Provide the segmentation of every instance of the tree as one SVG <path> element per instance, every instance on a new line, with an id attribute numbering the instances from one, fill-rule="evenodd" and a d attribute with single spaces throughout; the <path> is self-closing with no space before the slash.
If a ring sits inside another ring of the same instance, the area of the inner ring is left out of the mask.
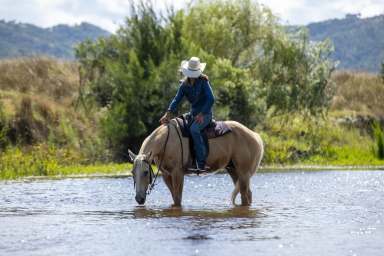
<path id="1" fill-rule="evenodd" d="M 145 135 L 157 127 L 159 118 L 163 114 L 172 95 L 176 89 L 178 78 L 177 68 L 180 63 L 180 57 L 184 49 L 180 31 L 182 24 L 180 13 L 171 13 L 169 19 L 165 20 L 153 10 L 152 5 L 142 3 L 132 7 L 132 16 L 128 17 L 124 26 L 120 28 L 116 34 L 107 39 L 98 41 L 94 43 L 84 42 L 77 47 L 76 55 L 84 73 L 88 80 L 89 95 L 94 98 L 99 106 L 108 109 L 102 122 L 104 136 L 114 150 L 117 158 L 124 156 L 127 148 L 130 147 L 137 150 Z"/>
<path id="2" fill-rule="evenodd" d="M 102 125 L 105 138 L 109 141 L 117 156 L 122 156 L 129 146 L 137 150 L 145 136 L 158 126 L 158 121 L 177 91 L 179 78 L 178 69 L 181 61 L 195 55 L 208 64 L 206 71 L 213 87 L 216 100 L 214 111 L 216 118 L 237 120 L 250 127 L 263 122 L 266 113 L 272 109 L 282 113 L 302 111 L 312 114 L 322 113 L 329 105 L 329 84 L 328 79 L 333 66 L 328 57 L 331 48 L 327 42 L 316 44 L 309 43 L 306 31 L 296 35 L 287 35 L 269 10 L 249 0 L 232 1 L 198 1 L 186 11 L 169 11 L 166 16 L 155 12 L 151 3 L 143 2 L 132 6 L 132 14 L 114 36 L 94 42 L 84 42 L 77 47 L 76 55 L 80 63 L 81 73 L 86 80 L 85 87 L 86 95 L 94 100 L 100 108 L 106 109 Z"/>

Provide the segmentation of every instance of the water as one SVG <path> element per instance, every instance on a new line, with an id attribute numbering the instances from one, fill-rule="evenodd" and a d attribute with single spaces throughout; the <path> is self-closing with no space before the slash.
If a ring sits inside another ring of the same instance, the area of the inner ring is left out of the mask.
<path id="1" fill-rule="evenodd" d="M 0 182 L 0 255 L 241 255 L 384 255 L 384 172 L 377 171 L 329 172 L 316 172 L 261 173 L 252 178 L 252 186 L 254 201 L 252 207 L 232 207 L 229 199 L 233 186 L 228 175 L 218 175 L 206 177 L 186 177 L 184 196 L 182 209 L 172 209 L 170 193 L 162 182 L 158 185 L 148 199 L 145 207 L 136 206 L 131 178 L 114 178 L 49 180 L 26 182 Z"/>

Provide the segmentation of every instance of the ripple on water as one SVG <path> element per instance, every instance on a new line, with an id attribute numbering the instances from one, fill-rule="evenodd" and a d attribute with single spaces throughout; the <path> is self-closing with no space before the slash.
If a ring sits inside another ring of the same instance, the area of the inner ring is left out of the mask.
<path id="1" fill-rule="evenodd" d="M 327 255 L 381 255 L 383 250 L 382 239 L 384 235 L 384 203 L 382 199 L 384 195 L 384 172 L 366 171 L 368 172 L 302 172 L 257 174 L 252 180 L 254 204 L 250 207 L 233 207 L 230 203 L 230 197 L 233 187 L 231 179 L 226 175 L 217 175 L 204 178 L 188 177 L 185 181 L 185 190 L 182 208 L 173 208 L 169 192 L 161 181 L 143 207 L 136 206 L 131 178 L 105 179 L 71 179 L 28 182 L 0 182 L 0 255 L 68 255 L 74 253 L 84 255 L 106 254 L 111 255 L 188 255 L 192 254 L 211 255 L 232 255 L 237 253 L 271 255 L 304 255 L 308 254 Z"/>

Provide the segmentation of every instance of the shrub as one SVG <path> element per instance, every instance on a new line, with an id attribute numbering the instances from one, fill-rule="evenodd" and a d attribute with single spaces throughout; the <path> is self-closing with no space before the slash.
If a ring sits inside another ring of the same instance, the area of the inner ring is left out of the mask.
<path id="1" fill-rule="evenodd" d="M 105 107 L 107 113 L 102 123 L 105 138 L 109 141 L 112 149 L 118 154 L 125 152 L 128 146 L 138 149 L 143 138 L 158 125 L 158 121 L 176 92 L 179 78 L 177 71 L 182 60 L 192 56 L 199 56 L 203 61 L 208 63 L 206 73 L 209 75 L 216 99 L 214 114 L 221 119 L 230 119 L 237 120 L 252 128 L 257 124 L 262 123 L 267 111 L 280 113 L 295 112 L 304 112 L 315 115 L 324 112 L 328 108 L 332 92 L 328 79 L 334 65 L 328 58 L 331 48 L 328 42 L 313 44 L 309 42 L 307 32 L 301 32 L 299 36 L 288 36 L 278 23 L 277 18 L 271 14 L 270 10 L 249 0 L 231 1 L 216 1 L 198 1 L 185 11 L 169 12 L 167 16 L 155 12 L 151 4 L 143 1 L 132 7 L 132 13 L 116 34 L 107 39 L 102 39 L 94 43 L 87 41 L 77 47 L 76 56 L 81 66 L 80 74 L 87 79 L 88 96 L 93 98 L 101 107 Z"/>
<path id="2" fill-rule="evenodd" d="M 375 121 L 372 125 L 373 133 L 375 141 L 375 145 L 374 150 L 375 154 L 378 159 L 384 159 L 384 133 L 379 122 Z"/>

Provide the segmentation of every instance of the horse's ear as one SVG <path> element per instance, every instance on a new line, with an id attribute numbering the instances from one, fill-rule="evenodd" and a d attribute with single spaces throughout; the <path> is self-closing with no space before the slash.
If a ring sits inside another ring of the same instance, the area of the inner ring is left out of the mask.
<path id="1" fill-rule="evenodd" d="M 136 158 L 136 156 L 132 151 L 128 149 L 128 154 L 129 152 L 128 157 L 128 162 L 133 163 L 135 158 Z"/>

